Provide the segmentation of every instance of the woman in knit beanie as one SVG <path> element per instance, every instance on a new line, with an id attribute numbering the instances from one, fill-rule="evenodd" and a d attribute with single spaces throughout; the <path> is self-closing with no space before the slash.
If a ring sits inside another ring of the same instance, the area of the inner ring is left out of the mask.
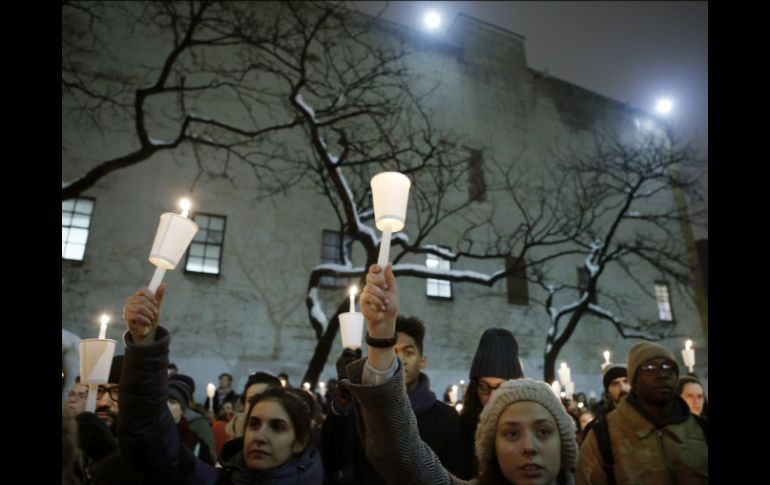
<path id="1" fill-rule="evenodd" d="M 475 448 L 479 463 L 479 484 L 514 483 L 573 484 L 572 472 L 577 462 L 577 447 L 574 422 L 552 390 L 546 383 L 529 379 L 505 381 L 484 408 L 476 433 Z"/>

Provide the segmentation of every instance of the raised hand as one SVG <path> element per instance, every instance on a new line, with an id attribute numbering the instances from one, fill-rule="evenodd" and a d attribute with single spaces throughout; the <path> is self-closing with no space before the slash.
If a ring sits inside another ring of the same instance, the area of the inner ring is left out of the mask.
<path id="1" fill-rule="evenodd" d="M 167 284 L 163 283 L 158 287 L 154 295 L 148 288 L 141 288 L 133 294 L 125 299 L 123 310 L 123 317 L 135 343 L 153 342 L 155 330 L 159 324 L 159 320 L 162 302 Z"/>

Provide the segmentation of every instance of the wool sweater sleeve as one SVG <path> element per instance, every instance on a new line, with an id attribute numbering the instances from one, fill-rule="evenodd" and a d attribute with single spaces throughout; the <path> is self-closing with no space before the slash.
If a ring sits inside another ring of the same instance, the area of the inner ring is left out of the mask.
<path id="1" fill-rule="evenodd" d="M 399 360 L 395 374 L 380 384 L 370 386 L 362 384 L 363 373 L 366 360 L 362 359 L 352 363 L 347 367 L 349 379 L 341 381 L 355 398 L 355 410 L 357 426 L 369 460 L 388 483 L 415 483 L 436 485 L 443 484 L 463 484 L 467 483 L 451 475 L 442 465 L 435 453 L 420 439 L 416 419 L 405 390 L 403 368 Z"/>

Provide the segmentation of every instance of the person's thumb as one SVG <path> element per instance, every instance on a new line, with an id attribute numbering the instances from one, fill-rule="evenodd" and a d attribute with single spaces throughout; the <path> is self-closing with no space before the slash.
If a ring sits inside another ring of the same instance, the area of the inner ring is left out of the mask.
<path id="1" fill-rule="evenodd" d="M 156 297 L 158 304 L 159 308 L 162 304 L 166 288 L 166 283 L 164 282 L 160 284 L 155 293 L 155 297 Z"/>
<path id="2" fill-rule="evenodd" d="M 397 288 L 395 278 L 393 272 L 393 268 L 391 263 L 388 263 L 385 269 L 384 274 L 386 285 L 387 283 L 388 290 L 393 291 Z"/>

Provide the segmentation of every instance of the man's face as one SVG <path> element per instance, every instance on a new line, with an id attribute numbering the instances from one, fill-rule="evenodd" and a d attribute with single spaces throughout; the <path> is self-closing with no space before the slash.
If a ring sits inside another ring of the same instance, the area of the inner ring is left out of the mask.
<path id="1" fill-rule="evenodd" d="M 116 384 L 105 384 L 98 387 L 95 414 L 103 420 L 111 428 L 113 428 L 117 420 L 119 410 L 117 396 L 118 398 L 119 386 Z"/>
<path id="2" fill-rule="evenodd" d="M 643 362 L 639 367 L 635 375 L 635 379 L 633 386 L 640 399 L 644 402 L 655 405 L 665 405 L 671 402 L 675 394 L 675 388 L 678 377 L 678 369 L 676 363 L 666 358 L 656 357 Z"/>
<path id="3" fill-rule="evenodd" d="M 219 378 L 219 387 L 223 389 L 229 389 L 231 385 L 231 381 L 229 377 L 224 375 Z"/>
<path id="4" fill-rule="evenodd" d="M 413 338 L 404 332 L 398 332 L 398 337 L 395 349 L 396 354 L 401 360 L 404 367 L 405 375 L 405 382 L 408 390 L 417 383 L 421 369 L 425 367 L 427 360 L 420 352 Z"/>
<path id="5" fill-rule="evenodd" d="M 612 381 L 608 387 L 608 392 L 614 404 L 617 406 L 622 398 L 630 392 L 631 388 L 628 382 L 627 377 L 618 377 Z"/>
<path id="6" fill-rule="evenodd" d="M 182 405 L 174 398 L 168 398 L 167 403 L 169 409 L 174 419 L 175 423 L 179 423 L 183 415 Z"/>

